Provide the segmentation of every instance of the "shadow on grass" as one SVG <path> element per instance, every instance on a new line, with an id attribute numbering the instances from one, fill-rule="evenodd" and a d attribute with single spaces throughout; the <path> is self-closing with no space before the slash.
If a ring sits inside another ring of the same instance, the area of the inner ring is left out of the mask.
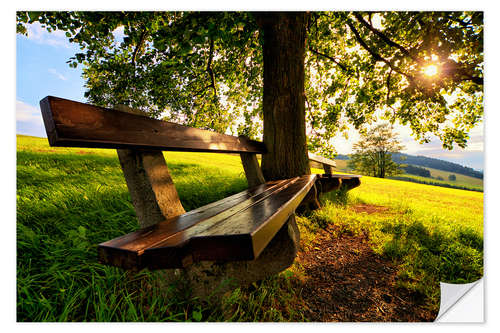
<path id="1" fill-rule="evenodd" d="M 445 232 L 439 229 L 431 230 L 418 220 L 406 219 L 401 220 L 385 224 L 382 228 L 382 232 L 392 236 L 392 239 L 383 245 L 383 253 L 390 258 L 400 262 L 404 262 L 403 269 L 400 276 L 404 285 L 420 289 L 422 280 L 432 279 L 435 283 L 443 282 L 452 283 L 470 283 L 482 277 L 483 273 L 483 237 L 470 228 L 460 228 L 453 233 Z"/>
<path id="2" fill-rule="evenodd" d="M 335 226 L 329 226 L 326 232 L 322 232 L 316 246 L 312 250 L 300 254 L 300 260 L 308 277 L 302 285 L 303 290 L 302 295 L 308 306 L 310 319 L 314 321 L 351 321 L 355 322 L 372 321 L 433 321 L 438 312 L 426 309 L 423 299 L 395 286 L 397 268 L 391 261 L 375 253 L 366 241 L 366 236 L 343 235 L 339 237 L 332 236 Z"/>
<path id="3" fill-rule="evenodd" d="M 309 221 L 320 228 L 327 229 L 331 225 L 335 225 L 337 229 L 329 231 L 337 236 L 348 235 L 369 235 L 372 248 L 392 261 L 398 268 L 398 275 L 395 281 L 396 285 L 414 294 L 425 298 L 430 308 L 438 309 L 440 296 L 439 282 L 456 283 L 470 283 L 482 277 L 483 273 L 483 236 L 472 228 L 459 226 L 450 229 L 446 222 L 437 217 L 433 217 L 430 221 L 424 220 L 410 209 L 403 207 L 394 207 L 390 210 L 365 209 L 360 212 L 345 206 L 343 198 L 339 200 L 334 196 L 340 196 L 335 193 L 324 199 L 333 201 L 332 205 L 326 204 L 326 208 L 308 217 Z"/>
<path id="4" fill-rule="evenodd" d="M 187 321 L 193 319 L 194 308 L 191 301 L 174 286 L 167 286 L 160 296 L 153 286 L 162 278 L 158 274 L 145 271 L 132 275 L 117 268 L 100 265 L 97 261 L 97 244 L 138 229 L 133 208 L 117 158 L 94 155 L 54 154 L 24 152 L 18 152 L 17 198 L 17 321 Z M 195 164 L 169 163 L 183 205 L 188 210 L 204 205 L 240 191 L 246 187 L 246 180 L 209 168 L 203 168 Z"/>

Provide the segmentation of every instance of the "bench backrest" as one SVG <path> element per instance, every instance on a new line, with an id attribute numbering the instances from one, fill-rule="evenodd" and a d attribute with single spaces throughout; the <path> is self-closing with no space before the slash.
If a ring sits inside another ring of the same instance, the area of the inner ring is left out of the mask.
<path id="1" fill-rule="evenodd" d="M 247 165 L 255 165 L 257 160 L 248 160 L 255 158 L 244 153 L 263 154 L 267 152 L 265 144 L 242 136 L 237 137 L 154 119 L 146 116 L 96 106 L 51 96 L 47 96 L 40 101 L 41 111 L 50 146 L 71 147 L 104 148 L 119 148 L 180 151 L 232 153 L 240 153 L 248 176 L 252 168 L 248 170 Z M 326 174 L 332 174 L 332 167 L 336 166 L 335 162 L 329 159 L 309 153 L 309 159 L 323 165 Z"/>
<path id="2" fill-rule="evenodd" d="M 325 174 L 332 174 L 332 168 L 336 167 L 336 163 L 333 160 L 325 158 L 321 156 L 316 155 L 310 152 L 309 151 L 308 156 L 310 161 L 313 161 L 322 164 Z"/>
<path id="3" fill-rule="evenodd" d="M 233 153 L 266 153 L 266 148 L 263 143 L 243 137 L 237 137 L 185 126 L 165 121 L 158 120 L 143 116 L 68 100 L 56 97 L 49 96 L 40 101 L 41 110 L 50 146 L 101 148 L 118 148 L 210 152 Z"/>

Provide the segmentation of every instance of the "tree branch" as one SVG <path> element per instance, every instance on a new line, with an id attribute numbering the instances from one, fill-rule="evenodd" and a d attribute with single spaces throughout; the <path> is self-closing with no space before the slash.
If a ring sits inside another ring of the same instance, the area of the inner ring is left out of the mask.
<path id="1" fill-rule="evenodd" d="M 199 90 L 195 92 L 194 92 L 192 96 L 194 97 L 199 96 L 202 94 L 204 94 L 207 89 L 211 87 L 211 85 L 206 85 L 208 86 L 203 87 Z"/>
<path id="2" fill-rule="evenodd" d="M 386 99 L 386 103 L 388 102 L 390 95 L 391 90 L 390 87 L 390 80 L 392 72 L 392 68 L 389 72 L 386 82 L 387 92 Z"/>
<path id="3" fill-rule="evenodd" d="M 414 61 L 418 63 L 418 59 L 412 55 L 408 50 L 399 44 L 393 41 L 380 31 L 374 27 L 364 19 L 362 15 L 356 12 L 351 13 L 356 17 L 356 20 L 362 24 L 379 37 L 387 44 L 398 49 L 405 55 L 409 57 Z M 473 76 L 469 74 L 464 70 L 460 69 L 456 71 L 463 77 L 458 78 L 458 81 L 471 81 L 479 85 L 483 85 L 483 78 Z M 456 20 L 449 16 L 448 19 L 449 19 L 462 24 L 463 27 L 466 27 L 468 23 L 466 23 L 460 20 Z M 456 68 L 459 68 L 459 64 L 455 62 Z M 395 69 L 392 66 L 391 69 Z M 383 61 L 385 59 L 380 59 Z"/>
<path id="4" fill-rule="evenodd" d="M 390 46 L 398 48 L 402 53 L 416 61 L 416 58 L 413 57 L 408 50 L 399 44 L 393 41 L 388 37 L 380 31 L 374 27 L 363 18 L 362 15 L 356 12 L 353 12 L 353 14 L 356 18 L 358 22 L 362 24 L 379 37 L 387 44 Z"/>
<path id="5" fill-rule="evenodd" d="M 147 33 L 147 29 L 146 29 L 143 27 L 139 40 L 139 41 L 134 50 L 132 57 L 132 64 L 135 69 L 136 64 L 136 61 L 138 53 L 142 47 L 143 44 L 145 40 Z"/>
<path id="6" fill-rule="evenodd" d="M 309 50 L 317 55 L 324 57 L 332 61 L 343 70 L 347 73 L 351 72 L 350 71 L 346 66 L 340 63 L 337 59 L 330 56 L 321 52 L 310 47 L 309 46 Z"/>
<path id="7" fill-rule="evenodd" d="M 215 80 L 215 76 L 212 68 L 212 64 L 214 52 L 214 42 L 213 37 L 210 41 L 210 44 L 209 57 L 206 70 L 208 73 L 210 77 L 211 81 L 211 86 L 213 89 L 215 98 L 218 98 L 217 90 Z"/>
<path id="8" fill-rule="evenodd" d="M 359 33 L 352 23 L 350 19 L 346 16 L 344 16 L 347 24 L 355 36 L 355 38 L 362 47 L 377 61 L 381 61 L 387 64 L 393 71 L 402 75 L 406 77 L 410 80 L 413 80 L 413 77 L 401 71 L 395 67 L 394 66 L 390 61 L 384 58 L 380 55 L 371 49 L 361 37 Z"/>

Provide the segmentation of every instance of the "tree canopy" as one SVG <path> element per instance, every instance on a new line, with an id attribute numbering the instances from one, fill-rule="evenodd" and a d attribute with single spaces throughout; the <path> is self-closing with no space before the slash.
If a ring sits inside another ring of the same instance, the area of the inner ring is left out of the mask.
<path id="1" fill-rule="evenodd" d="M 438 136 L 446 148 L 466 145 L 468 131 L 483 118 L 483 12 L 313 12 L 307 14 L 305 54 L 305 106 L 309 148 L 330 156 L 334 153 L 331 138 L 351 124 L 361 130 L 381 116 L 390 121 L 409 125 L 418 141 L 428 141 L 430 133 Z M 126 104 L 182 124 L 255 137 L 262 133 L 263 75 L 262 30 L 258 23 L 258 14 L 244 12 L 17 12 L 17 32 L 26 33 L 26 24 L 39 22 L 50 31 L 56 29 L 65 31 L 69 40 L 80 45 L 82 51 L 69 60 L 71 67 L 82 65 L 87 91 L 85 95 L 90 102 L 104 106 Z M 117 40 L 112 33 L 123 29 L 124 40 Z"/>
<path id="2" fill-rule="evenodd" d="M 383 123 L 375 126 L 362 135 L 359 141 L 353 145 L 354 152 L 350 157 L 348 164 L 349 167 L 363 174 L 381 178 L 402 173 L 402 169 L 399 164 L 393 161 L 392 154 L 397 153 L 404 148 L 397 136 L 392 130 L 389 124 Z"/>

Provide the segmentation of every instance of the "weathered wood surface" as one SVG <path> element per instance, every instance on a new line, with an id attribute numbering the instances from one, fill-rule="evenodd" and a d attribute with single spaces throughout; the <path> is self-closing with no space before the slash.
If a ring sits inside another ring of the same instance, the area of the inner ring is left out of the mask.
<path id="1" fill-rule="evenodd" d="M 360 178 L 363 177 L 359 175 L 341 174 L 324 174 L 320 175 L 317 175 L 316 186 L 320 193 L 326 193 L 335 190 L 343 189 L 344 190 L 350 190 L 360 185 Z"/>
<path id="2" fill-rule="evenodd" d="M 321 156 L 316 155 L 310 152 L 308 152 L 309 160 L 312 161 L 320 163 L 324 165 L 332 167 L 336 167 L 336 162 L 330 159 L 325 158 Z M 325 170 L 326 172 L 326 169 Z"/>
<path id="3" fill-rule="evenodd" d="M 250 153 L 265 153 L 266 149 L 263 143 L 251 140 L 244 137 L 236 137 L 184 126 L 169 122 L 157 120 L 145 116 L 130 114 L 116 110 L 99 107 L 55 97 L 49 96 L 40 101 L 41 111 L 50 145 L 55 146 L 101 148 L 151 149 L 158 150 L 184 151 Z"/>
<path id="4" fill-rule="evenodd" d="M 325 174 L 332 174 L 332 167 L 330 165 L 324 164 L 323 163 L 323 167 Z"/>
<path id="5" fill-rule="evenodd" d="M 319 193 L 341 188 L 352 189 L 360 184 L 359 175 L 331 175 L 331 168 L 336 162 L 310 153 L 308 159 L 323 164 L 326 175 L 309 175 L 265 183 L 256 155 L 266 153 L 265 145 L 260 142 L 179 125 L 149 118 L 137 112 L 122 112 L 49 96 L 40 102 L 44 122 L 50 145 L 55 146 L 117 148 L 133 201 L 135 196 L 139 205 L 136 209 L 142 229 L 98 245 L 99 260 L 103 263 L 129 269 L 148 268 L 153 269 L 186 267 L 192 263 L 203 261 L 221 262 L 238 261 L 255 261 L 302 202 L 308 198 L 318 206 L 317 197 Z M 176 191 L 168 172 L 161 150 L 222 152 L 239 153 L 251 188 L 227 198 L 186 213 L 179 202 Z M 179 204 L 174 207 L 169 204 L 173 199 Z M 146 196 L 143 187 L 144 183 L 148 187 Z"/>
<path id="6" fill-rule="evenodd" d="M 103 263 L 129 269 L 139 269 L 147 267 L 153 269 L 182 267 L 194 262 L 207 260 L 214 261 L 230 261 L 255 260 L 298 206 L 315 183 L 316 175 L 307 175 L 290 179 L 265 183 L 216 202 L 154 225 L 103 243 L 99 245 L 99 259 Z"/>

